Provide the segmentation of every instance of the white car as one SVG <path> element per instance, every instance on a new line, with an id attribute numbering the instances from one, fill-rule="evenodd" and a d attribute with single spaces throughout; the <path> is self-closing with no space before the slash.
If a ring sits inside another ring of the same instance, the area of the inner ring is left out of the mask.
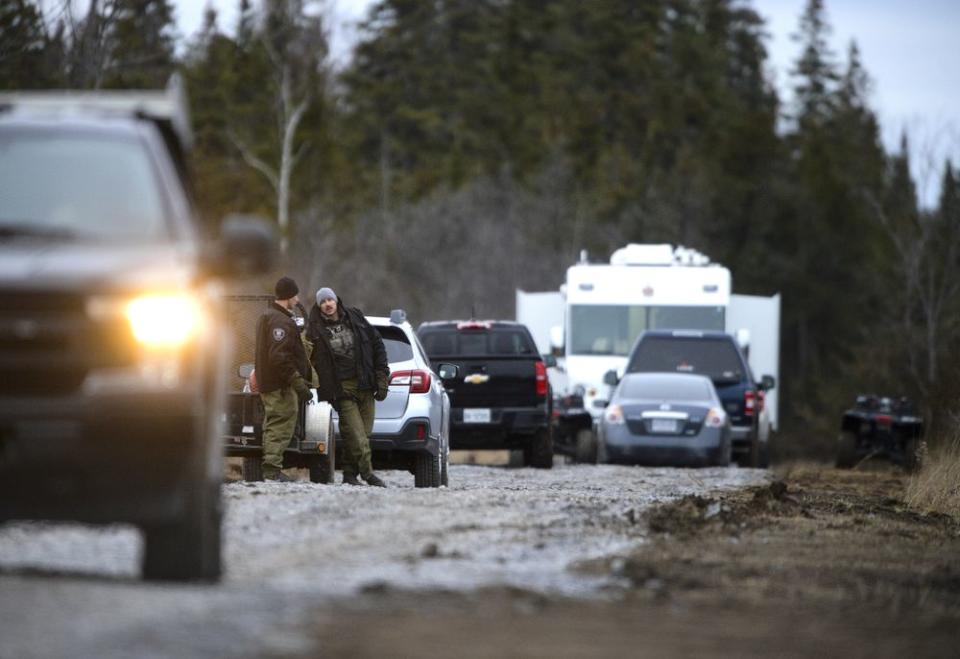
<path id="1" fill-rule="evenodd" d="M 366 316 L 367 321 L 379 331 L 384 343 L 391 372 L 389 391 L 386 400 L 376 402 L 374 427 L 369 439 L 374 469 L 404 469 L 414 474 L 415 487 L 436 487 L 448 485 L 450 402 L 442 381 L 454 379 L 459 375 L 459 367 L 449 364 L 438 364 L 438 373 L 433 371 L 428 358 L 403 310 L 394 310 L 389 317 Z M 337 454 L 342 455 L 340 443 L 338 419 L 334 419 L 337 429 Z"/>

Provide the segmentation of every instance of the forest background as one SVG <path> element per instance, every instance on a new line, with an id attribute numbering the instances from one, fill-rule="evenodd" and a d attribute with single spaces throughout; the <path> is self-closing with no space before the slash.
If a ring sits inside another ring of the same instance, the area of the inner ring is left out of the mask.
<path id="1" fill-rule="evenodd" d="M 238 0 L 237 24 L 224 30 L 211 10 L 201 30 L 179 44 L 170 0 L 0 1 L 0 88 L 162 88 L 177 70 L 186 82 L 196 141 L 191 157 L 198 207 L 211 234 L 229 212 L 255 213 L 275 220 L 284 241 L 284 268 L 309 290 L 329 284 L 351 304 L 377 314 L 402 306 L 416 322 L 470 316 L 513 318 L 515 289 L 555 290 L 583 248 L 598 262 L 626 242 L 668 242 L 696 248 L 730 268 L 739 294 L 782 294 L 780 455 L 825 454 L 832 445 L 841 412 L 860 391 L 912 396 L 921 402 L 933 443 L 954 432 L 960 411 L 960 179 L 949 160 L 936 165 L 940 193 L 934 206 L 921 204 L 910 171 L 909 134 L 894 153 L 885 150 L 869 99 L 871 83 L 854 43 L 841 55 L 830 50 L 824 0 L 809 0 L 794 34 L 802 49 L 790 73 L 791 103 L 782 103 L 770 78 L 762 19 L 747 0 L 382 0 L 371 5 L 350 58 L 341 67 L 332 64 L 326 6 L 310 0 Z"/>

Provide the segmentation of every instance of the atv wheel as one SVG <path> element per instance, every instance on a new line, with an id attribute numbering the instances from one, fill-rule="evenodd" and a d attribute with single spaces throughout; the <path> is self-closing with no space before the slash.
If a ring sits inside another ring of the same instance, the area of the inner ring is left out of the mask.
<path id="1" fill-rule="evenodd" d="M 843 430 L 838 437 L 836 461 L 836 467 L 842 469 L 850 469 L 856 464 L 856 436 L 854 432 L 847 430 Z"/>

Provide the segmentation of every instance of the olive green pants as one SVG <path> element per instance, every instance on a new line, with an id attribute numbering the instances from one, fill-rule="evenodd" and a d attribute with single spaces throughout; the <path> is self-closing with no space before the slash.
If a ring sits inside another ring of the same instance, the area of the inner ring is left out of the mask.
<path id="1" fill-rule="evenodd" d="M 275 478 L 282 468 L 284 452 L 289 445 L 296 427 L 298 411 L 298 398 L 292 387 L 285 387 L 274 391 L 260 394 L 264 410 L 264 417 L 262 427 L 263 459 L 263 474 L 265 478 Z"/>
<path id="2" fill-rule="evenodd" d="M 365 479 L 372 474 L 371 454 L 369 435 L 372 431 L 375 417 L 375 402 L 372 390 L 359 389 L 357 380 L 353 379 L 340 382 L 345 396 L 336 400 L 339 419 L 339 429 L 345 454 L 341 462 L 344 476 L 359 475 Z"/>

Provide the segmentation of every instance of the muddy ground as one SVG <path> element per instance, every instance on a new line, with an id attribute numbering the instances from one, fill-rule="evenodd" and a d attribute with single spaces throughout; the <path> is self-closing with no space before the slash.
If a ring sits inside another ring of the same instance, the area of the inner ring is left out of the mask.
<path id="1" fill-rule="evenodd" d="M 517 588 L 487 588 L 473 593 L 408 591 L 374 587 L 360 597 L 315 611 L 315 651 L 332 656 L 527 657 L 632 656 L 669 657 L 960 657 L 960 523 L 948 517 L 914 513 L 901 503 L 907 477 L 896 468 L 880 465 L 849 473 L 815 465 L 782 471 L 771 484 L 710 496 L 689 496 L 646 512 L 647 542 L 625 554 L 577 563 L 576 571 L 623 578 L 600 598 L 580 599 L 553 597 Z"/>
<path id="2" fill-rule="evenodd" d="M 960 657 L 960 524 L 951 518 L 915 513 L 902 504 L 905 475 L 885 465 L 847 473 L 813 466 L 772 473 L 733 467 L 694 470 L 558 464 L 550 471 L 469 465 L 451 467 L 451 488 L 417 490 L 406 472 L 383 472 L 390 489 L 310 484 L 225 483 L 225 577 L 217 586 L 142 583 L 137 570 L 141 542 L 135 529 L 20 523 L 0 527 L 0 659 L 32 657 L 421 657 Z"/>

